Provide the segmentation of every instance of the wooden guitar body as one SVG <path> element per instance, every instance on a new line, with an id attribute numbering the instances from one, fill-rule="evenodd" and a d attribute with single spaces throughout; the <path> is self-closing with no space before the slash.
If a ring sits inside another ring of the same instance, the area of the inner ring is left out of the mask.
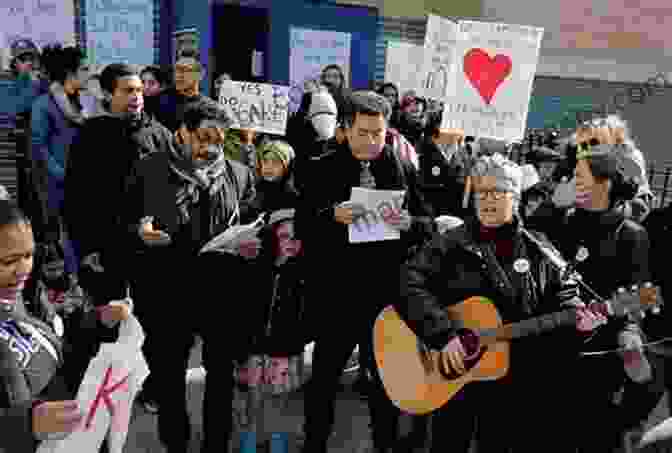
<path id="1" fill-rule="evenodd" d="M 469 382 L 499 379 L 508 373 L 510 342 L 499 342 L 483 347 L 479 355 L 474 360 L 466 361 L 467 367 L 472 366 L 465 375 L 448 380 L 440 370 L 441 354 L 437 351 L 430 351 L 420 344 L 417 337 L 399 316 L 391 305 L 380 313 L 374 327 L 374 348 L 376 361 L 386 393 L 397 407 L 412 414 L 426 414 L 443 406 Z M 501 327 L 503 322 L 493 303 L 484 297 L 473 297 L 465 301 L 446 309 L 452 319 L 467 328 L 477 330 Z"/>

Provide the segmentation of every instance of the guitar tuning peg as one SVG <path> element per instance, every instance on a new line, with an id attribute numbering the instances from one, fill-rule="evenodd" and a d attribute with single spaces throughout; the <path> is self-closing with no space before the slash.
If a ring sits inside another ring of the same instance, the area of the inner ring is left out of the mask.
<path id="1" fill-rule="evenodd" d="M 625 292 L 625 288 L 621 287 L 620 287 L 617 289 L 617 293 L 621 294 Z"/>
<path id="2" fill-rule="evenodd" d="M 660 314 L 661 310 L 661 308 L 657 305 L 655 305 L 651 310 L 652 314 L 656 315 Z"/>
<path id="3" fill-rule="evenodd" d="M 652 288 L 653 286 L 654 285 L 650 282 L 647 282 L 643 284 L 643 287 L 646 288 Z"/>

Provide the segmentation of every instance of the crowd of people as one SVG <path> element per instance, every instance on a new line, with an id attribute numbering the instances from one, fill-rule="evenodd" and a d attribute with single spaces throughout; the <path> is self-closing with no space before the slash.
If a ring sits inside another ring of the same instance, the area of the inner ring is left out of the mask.
<path id="1" fill-rule="evenodd" d="M 253 427 L 233 438 L 233 404 L 236 387 L 244 389 L 254 410 L 265 397 L 305 389 L 304 453 L 325 453 L 333 430 L 340 379 L 356 348 L 359 352 L 360 383 L 370 409 L 373 445 L 376 452 L 410 452 L 431 437 L 430 452 L 469 452 L 475 442 L 478 452 L 612 452 L 619 447 L 625 432 L 642 425 L 672 382 L 663 373 L 664 359 L 645 344 L 666 335 L 668 318 L 631 315 L 613 320 L 592 302 L 611 300 L 620 288 L 658 284 L 665 293 L 663 257 L 671 207 L 657 208 L 643 157 L 622 118 L 609 116 L 581 124 L 561 145 L 531 149 L 525 165 L 511 160 L 511 144 L 470 136 L 460 130 L 440 128 L 442 105 L 387 83 L 360 91 L 347 90 L 342 68 L 326 66 L 319 82 L 307 86 L 300 107 L 289 119 L 285 137 L 229 128 L 233 122 L 215 100 L 199 92 L 204 70 L 198 54 L 182 53 L 171 69 L 112 64 L 92 75 L 82 48 L 51 46 L 41 52 L 22 42 L 13 49 L 13 69 L 24 84 L 27 100 L 19 120 L 29 133 L 16 145 L 24 151 L 17 200 L 0 200 L 0 451 L 34 453 L 41 440 L 67 435 L 81 424 L 83 414 L 74 399 L 88 363 L 103 342 L 114 341 L 120 322 L 135 314 L 148 335 L 143 349 L 151 372 L 139 398 L 144 410 L 157 414 L 160 439 L 169 453 L 186 453 L 192 431 L 185 403 L 185 372 L 196 337 L 201 337 L 206 378 L 203 452 L 223 452 L 229 441 L 257 445 Z M 465 375 L 482 349 L 479 331 L 463 327 L 447 310 L 476 295 L 493 301 L 503 323 L 512 323 L 572 308 L 573 322 L 537 336 L 511 340 L 511 368 L 502 379 L 471 383 L 431 415 L 410 415 L 398 407 L 386 391 L 374 351 L 373 328 L 381 311 L 391 305 L 427 348 L 439 352 L 447 380 Z M 403 204 L 385 213 L 382 221 L 399 232 L 399 240 L 350 243 L 348 227 L 366 220 L 366 207 L 349 201 L 355 188 L 404 191 Z M 202 251 L 213 238 L 232 231 L 225 251 Z M 304 376 L 303 350 L 314 342 L 311 378 Z M 412 418 L 411 433 L 399 434 L 399 419 Z M 214 85 L 231 78 L 224 73 Z M 34 77 L 38 62 L 43 76 Z"/>

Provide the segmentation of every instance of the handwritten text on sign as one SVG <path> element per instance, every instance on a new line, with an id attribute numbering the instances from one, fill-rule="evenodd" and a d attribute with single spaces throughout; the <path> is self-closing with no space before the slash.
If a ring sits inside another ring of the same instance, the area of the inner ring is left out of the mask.
<path id="1" fill-rule="evenodd" d="M 451 96 L 446 99 L 442 127 L 463 129 L 467 135 L 513 141 L 522 139 L 524 132 L 532 86 L 536 70 L 543 30 L 536 27 L 468 21 L 460 21 L 456 49 L 454 89 Z"/>
<path id="2" fill-rule="evenodd" d="M 29 39 L 41 48 L 49 44 L 69 42 L 74 41 L 75 28 L 74 9 L 74 2 L 59 0 L 0 0 L 0 47 L 8 47 L 18 39 Z"/>
<path id="3" fill-rule="evenodd" d="M 86 0 L 87 15 L 86 28 L 89 52 L 94 63 L 102 65 L 118 62 L 144 65 L 154 63 L 154 0 Z"/>
<path id="4" fill-rule="evenodd" d="M 241 129 L 249 129 L 264 133 L 284 135 L 286 128 L 288 116 L 289 96 L 289 87 L 277 85 L 242 82 L 227 81 L 222 85 L 219 97 L 219 102 L 226 110 L 233 121 L 232 128 Z"/>

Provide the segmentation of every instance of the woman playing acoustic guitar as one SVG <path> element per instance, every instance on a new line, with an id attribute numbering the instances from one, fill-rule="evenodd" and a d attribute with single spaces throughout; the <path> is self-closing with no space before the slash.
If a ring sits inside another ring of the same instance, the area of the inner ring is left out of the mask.
<path id="1" fill-rule="evenodd" d="M 504 323 L 513 323 L 560 310 L 563 303 L 578 304 L 575 287 L 561 284 L 559 272 L 552 267 L 540 249 L 540 245 L 552 249 L 547 240 L 537 233 L 525 232 L 517 214 L 522 182 L 521 167 L 499 155 L 477 159 L 472 170 L 472 183 L 476 215 L 457 228 L 438 235 L 401 269 L 401 296 L 394 306 L 399 315 L 429 349 L 441 352 L 439 363 L 446 376 L 457 378 L 466 374 L 475 362 L 468 360 L 479 354 L 479 338 L 473 330 L 464 329 L 448 312 L 463 307 L 469 312 L 466 317 L 478 317 L 479 305 L 462 302 L 475 297 L 489 305 L 483 298 L 494 302 L 494 307 Z M 570 451 L 571 443 L 565 448 L 562 444 L 566 436 L 558 435 L 566 425 L 564 417 L 577 409 L 565 406 L 574 381 L 569 364 L 573 363 L 583 336 L 576 331 L 589 332 L 606 320 L 603 316 L 583 307 L 577 310 L 565 327 L 550 329 L 548 333 L 512 341 L 504 353 L 507 361 L 490 381 L 473 382 L 461 388 L 449 402 L 435 412 L 432 420 L 433 438 L 431 452 L 468 452 L 476 432 L 479 453 L 504 452 L 544 452 L 550 439 L 553 443 L 552 451 Z"/>

